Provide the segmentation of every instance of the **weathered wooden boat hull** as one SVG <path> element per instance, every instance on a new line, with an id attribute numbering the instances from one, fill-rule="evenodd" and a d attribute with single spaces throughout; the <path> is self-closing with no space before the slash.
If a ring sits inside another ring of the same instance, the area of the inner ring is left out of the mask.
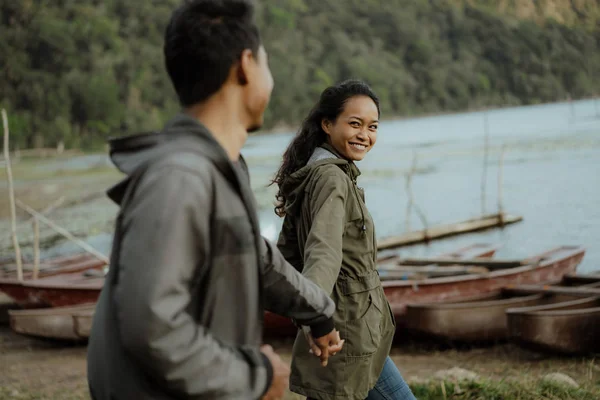
<path id="1" fill-rule="evenodd" d="M 290 319 L 284 317 L 267 311 L 264 320 L 265 336 L 275 337 L 286 336 L 295 336 L 297 329 L 292 323 Z M 451 252 L 442 254 L 443 257 L 460 259 L 473 258 L 489 258 L 493 256 L 498 248 L 498 246 L 480 243 L 475 244 L 455 250 Z M 388 258 L 378 262 L 378 267 L 387 268 L 392 268 L 396 265 L 402 262 L 402 258 L 397 256 Z"/>
<path id="2" fill-rule="evenodd" d="M 95 308 L 74 313 L 72 317 L 73 317 L 74 327 L 75 332 L 79 337 L 84 338 L 89 338 L 91 331 Z"/>
<path id="3" fill-rule="evenodd" d="M 485 342 L 502 341 L 508 338 L 507 320 L 505 311 L 510 308 L 556 303 L 562 301 L 574 299 L 574 297 L 563 295 L 551 296 L 540 294 L 536 294 L 525 296 L 512 296 L 496 293 L 486 298 L 470 301 L 434 304 L 408 305 L 405 319 L 407 329 L 425 336 L 455 342 Z"/>
<path id="4" fill-rule="evenodd" d="M 472 299 L 487 293 L 492 293 L 512 284 L 554 282 L 560 281 L 565 274 L 574 272 L 577 266 L 583 258 L 585 252 L 584 248 L 573 246 L 563 246 L 530 258 L 531 265 L 494 271 L 483 274 L 464 275 L 453 277 L 426 279 L 422 281 L 389 281 L 381 282 L 393 312 L 399 323 L 403 322 L 408 304 L 436 303 Z"/>
<path id="5" fill-rule="evenodd" d="M 554 304 L 577 299 L 576 295 L 560 294 L 536 293 L 525 295 L 504 290 L 476 299 L 447 303 L 408 304 L 405 321 L 408 329 L 425 336 L 448 341 L 465 342 L 478 342 L 501 341 L 509 338 L 506 309 Z M 581 275 L 570 275 L 568 279 L 564 279 L 559 284 L 563 286 L 600 287 L 600 279 Z"/>
<path id="6" fill-rule="evenodd" d="M 509 333 L 511 340 L 525 347 L 538 350 L 574 355 L 588 354 L 600 352 L 600 307 L 600 297 L 589 297 L 543 306 L 508 309 L 506 313 Z"/>
<path id="7" fill-rule="evenodd" d="M 83 303 L 87 303 L 96 302 L 100 294 L 104 281 L 104 277 L 87 277 L 80 273 L 71 273 L 52 276 L 42 279 L 27 281 L 22 284 L 21 292 L 25 294 L 21 304 L 29 306 L 34 305 L 38 307 L 59 307 L 75 305 Z M 499 246 L 487 244 L 476 244 L 446 254 L 447 257 L 460 257 L 461 253 L 471 257 L 492 256 Z M 284 325 L 290 326 L 295 330 L 290 320 L 277 316 L 284 321 Z M 392 258 L 388 257 L 386 260 L 388 266 Z M 272 325 L 266 323 L 267 328 Z"/>
<path id="8" fill-rule="evenodd" d="M 86 277 L 84 274 L 78 273 L 66 274 L 27 282 L 23 284 L 27 291 L 29 303 L 37 304 L 49 307 L 60 307 L 71 306 L 86 303 L 94 303 L 97 301 L 104 283 L 104 277 Z"/>
<path id="9" fill-rule="evenodd" d="M 76 273 L 88 270 L 102 270 L 107 264 L 91 255 L 84 254 L 74 256 L 51 259 L 43 263 L 49 266 L 39 271 L 39 278 L 41 279 L 65 274 Z M 28 308 L 44 306 L 44 303 L 35 301 L 35 296 L 31 297 L 31 291 L 24 283 L 32 282 L 32 272 L 29 270 L 24 273 L 24 278 L 23 283 L 16 278 L 16 273 L 0 272 L 0 291 L 12 299 L 15 303 L 24 308 Z"/>
<path id="10" fill-rule="evenodd" d="M 95 307 L 93 303 L 92 305 L 80 305 L 75 307 L 53 308 L 22 310 L 10 310 L 9 313 L 11 329 L 20 334 L 44 338 L 67 340 L 81 340 L 85 338 L 78 335 L 75 329 L 74 324 L 73 313 L 88 309 Z"/>
<path id="11" fill-rule="evenodd" d="M 562 283 L 561 281 L 561 286 L 570 286 L 593 285 L 600 282 L 600 274 L 594 273 L 590 274 L 581 275 L 577 274 L 566 274 L 563 278 Z"/>

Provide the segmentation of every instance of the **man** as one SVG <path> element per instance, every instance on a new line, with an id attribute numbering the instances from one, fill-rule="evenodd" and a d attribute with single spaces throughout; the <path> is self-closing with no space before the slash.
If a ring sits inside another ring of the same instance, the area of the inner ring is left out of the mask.
<path id="1" fill-rule="evenodd" d="M 335 306 L 326 294 L 287 264 L 277 249 L 261 237 L 246 167 L 239 153 L 249 132 L 260 128 L 273 85 L 266 54 L 253 21 L 251 4 L 241 0 L 191 0 L 174 12 L 166 31 L 164 49 L 167 69 L 184 110 L 159 133 L 137 135 L 111 141 L 111 160 L 128 176 L 107 193 L 120 207 L 111 256 L 111 267 L 96 309 L 88 353 L 88 378 L 92 397 L 97 400 L 144 399 L 279 399 L 288 385 L 289 369 L 269 346 L 261 346 L 263 313 L 266 309 L 294 319 L 299 325 L 308 326 L 315 344 L 312 350 L 326 364 L 328 355 L 341 350 L 342 343 L 331 319 Z"/>

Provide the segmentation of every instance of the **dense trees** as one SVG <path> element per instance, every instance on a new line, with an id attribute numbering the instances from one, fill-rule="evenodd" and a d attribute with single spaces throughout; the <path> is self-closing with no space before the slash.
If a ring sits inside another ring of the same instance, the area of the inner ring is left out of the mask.
<path id="1" fill-rule="evenodd" d="M 600 29 L 597 22 L 598 6 L 595 1 L 554 0 L 553 15 L 535 13 L 539 1 L 527 0 L 490 2 L 486 0 L 278 0 L 260 2 L 257 16 L 268 51 L 276 85 L 267 119 L 269 127 L 297 124 L 324 87 L 343 78 L 358 77 L 368 80 L 381 96 L 384 116 L 407 115 L 493 106 L 529 104 L 595 95 L 600 88 Z M 68 146 L 91 147 L 103 142 L 107 136 L 158 128 L 178 107 L 163 66 L 162 53 L 162 33 L 170 12 L 180 0 L 157 0 L 138 2 L 119 0 L 0 0 L 0 106 L 8 108 L 14 140 L 20 147 L 52 146 L 62 140 Z M 524 7 L 529 2 L 534 9 Z"/>

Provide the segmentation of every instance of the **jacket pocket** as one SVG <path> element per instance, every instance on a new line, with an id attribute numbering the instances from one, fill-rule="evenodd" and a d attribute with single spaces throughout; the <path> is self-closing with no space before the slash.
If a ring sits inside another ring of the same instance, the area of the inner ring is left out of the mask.
<path id="1" fill-rule="evenodd" d="M 342 295 L 341 302 L 339 309 L 343 312 L 344 320 L 342 339 L 346 340 L 344 347 L 348 356 L 353 357 L 369 356 L 378 350 L 382 337 L 382 329 L 381 324 L 383 316 L 383 305 L 378 290 L 381 285 L 378 274 L 374 271 L 367 275 L 354 279 L 347 277 L 340 282 L 340 287 Z"/>
<path id="2" fill-rule="evenodd" d="M 348 219 L 345 225 L 345 229 L 343 241 L 343 250 L 355 253 L 370 253 L 374 252 L 373 234 L 374 227 L 371 218 L 366 209 L 361 211 L 361 205 L 353 201 L 348 212 Z"/>

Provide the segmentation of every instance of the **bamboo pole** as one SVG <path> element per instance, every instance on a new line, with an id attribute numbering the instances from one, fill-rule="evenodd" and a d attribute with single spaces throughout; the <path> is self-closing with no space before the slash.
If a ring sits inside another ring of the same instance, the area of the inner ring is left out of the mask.
<path id="1" fill-rule="evenodd" d="M 37 217 L 33 217 L 33 229 L 34 237 L 33 241 L 34 259 L 33 275 L 33 279 L 37 279 L 39 274 L 40 258 L 39 235 L 39 222 Z"/>
<path id="2" fill-rule="evenodd" d="M 483 169 L 481 185 L 481 214 L 485 216 L 486 192 L 487 170 L 489 147 L 489 131 L 488 116 L 488 112 L 486 109 L 483 114 L 484 118 L 484 150 Z"/>
<path id="3" fill-rule="evenodd" d="M 410 232 L 410 212 L 413 206 L 414 206 L 417 213 L 424 227 L 423 233 L 427 239 L 427 232 L 428 226 L 427 221 L 425 215 L 418 205 L 414 202 L 414 195 L 412 189 L 412 178 L 414 174 L 417 170 L 417 155 L 418 154 L 414 153 L 411 168 L 407 174 L 406 187 L 408 197 L 408 201 L 406 213 L 406 232 Z"/>
<path id="4" fill-rule="evenodd" d="M 65 198 L 66 197 L 62 196 L 61 197 L 41 211 L 40 210 L 41 214 L 47 215 L 53 211 L 60 206 L 64 202 Z M 21 225 L 20 223 L 17 227 L 17 231 L 18 231 L 24 228 L 26 224 L 29 224 L 34 222 L 35 217 L 31 217 Z M 2 235 L 1 240 L 6 240 L 4 239 L 9 236 L 3 236 Z"/>
<path id="5" fill-rule="evenodd" d="M 58 233 L 62 235 L 102 261 L 109 263 L 109 259 L 105 255 L 101 253 L 85 242 L 77 238 L 65 229 L 59 226 L 29 206 L 17 199 L 16 204 L 21 208 L 30 214 L 38 218 L 39 220 L 47 225 Z"/>
<path id="6" fill-rule="evenodd" d="M 503 195 L 503 170 L 504 158 L 506 146 L 503 144 L 502 148 L 499 161 L 498 174 L 498 211 L 500 226 L 504 226 L 504 218 Z"/>
<path id="7" fill-rule="evenodd" d="M 413 158 L 410 170 L 406 176 L 406 185 L 405 185 L 407 193 L 408 199 L 405 220 L 405 224 L 406 226 L 405 231 L 408 232 L 410 231 L 410 212 L 412 208 L 413 204 L 413 197 L 411 183 L 412 185 L 412 177 L 416 169 L 417 161 L 417 152 L 413 153 Z"/>
<path id="8" fill-rule="evenodd" d="M 15 259 L 17 267 L 17 279 L 22 282 L 23 278 L 23 271 L 20 247 L 17 236 L 16 223 L 16 214 L 14 190 L 9 148 L 9 131 L 7 115 L 5 109 L 2 109 L 2 115 L 4 131 L 4 159 L 5 157 L 8 185 L 10 206 L 11 218 L 11 232 L 15 255 Z"/>

